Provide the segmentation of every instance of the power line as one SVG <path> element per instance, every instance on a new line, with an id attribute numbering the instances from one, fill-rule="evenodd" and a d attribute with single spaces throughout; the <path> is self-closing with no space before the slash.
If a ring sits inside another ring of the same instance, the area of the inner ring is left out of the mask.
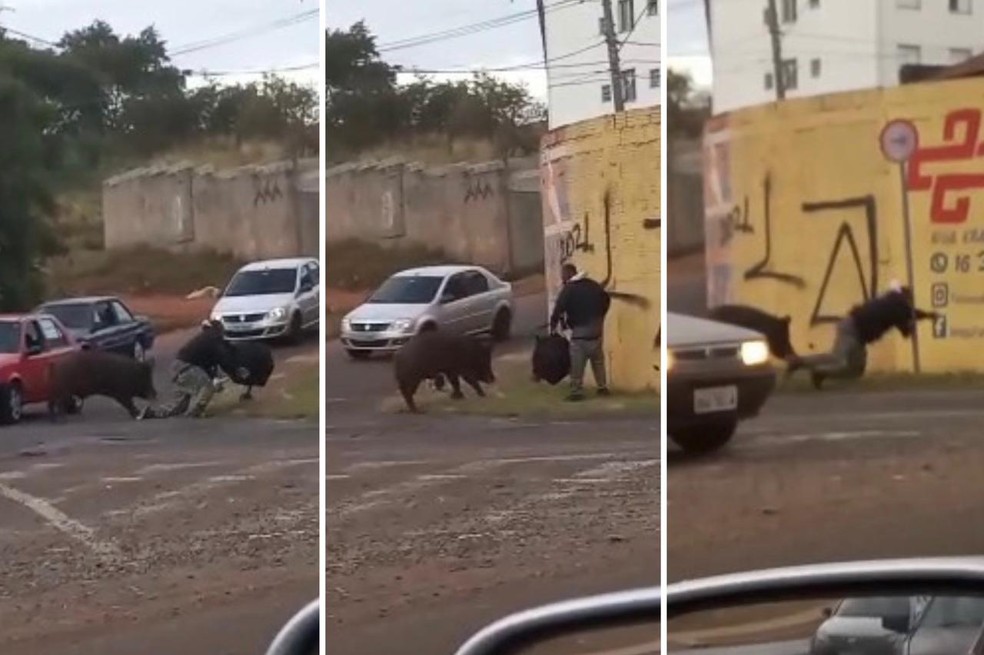
<path id="1" fill-rule="evenodd" d="M 649 10 L 648 2 L 643 1 L 643 9 L 635 19 L 628 32 L 618 47 L 620 53 L 621 51 L 632 36 L 637 27 Z"/>
<path id="2" fill-rule="evenodd" d="M 312 9 L 291 16 L 216 37 L 191 43 L 173 49 L 168 53 L 172 57 L 180 56 L 219 46 L 298 24 L 310 19 L 319 17 L 320 9 Z"/>
<path id="3" fill-rule="evenodd" d="M 260 75 L 295 72 L 320 68 L 320 62 L 312 62 L 310 63 L 264 69 L 240 70 L 209 70 L 205 69 L 184 71 L 188 75 L 204 77 L 214 77 Z"/>
<path id="4" fill-rule="evenodd" d="M 9 33 L 32 42 L 56 48 L 61 48 L 58 44 L 40 37 L 35 36 L 12 28 L 0 26 L 0 32 L 5 33 Z"/>
<path id="5" fill-rule="evenodd" d="M 381 53 L 423 46 L 439 42 L 483 32 L 523 22 L 538 16 L 538 11 L 534 9 L 517 12 L 492 19 L 445 30 L 415 36 L 380 45 L 376 50 Z M 580 4 L 582 0 L 558 0 L 552 4 L 547 6 L 547 11 L 553 11 Z"/>
<path id="6" fill-rule="evenodd" d="M 510 72 L 536 71 L 544 69 L 544 64 L 540 64 L 520 68 L 515 66 L 499 67 L 479 67 L 467 69 L 428 69 L 416 68 L 401 70 L 400 72 L 406 74 L 410 73 L 417 74 L 438 74 L 442 75 L 453 74 L 495 73 Z M 574 63 L 549 65 L 549 69 L 574 69 L 607 64 L 606 60 Z M 623 60 L 623 63 L 647 63 L 658 64 L 661 60 L 639 59 Z"/>

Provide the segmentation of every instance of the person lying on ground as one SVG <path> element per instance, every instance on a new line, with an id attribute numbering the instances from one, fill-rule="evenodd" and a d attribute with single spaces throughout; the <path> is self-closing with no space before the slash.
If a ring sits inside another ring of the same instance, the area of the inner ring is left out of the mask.
<path id="1" fill-rule="evenodd" d="M 834 343 L 831 352 L 807 356 L 798 356 L 790 360 L 787 377 L 802 368 L 810 370 L 813 384 L 819 390 L 826 379 L 856 379 L 863 376 L 867 363 L 867 346 L 879 340 L 893 328 L 897 329 L 904 338 L 910 338 L 916 328 L 916 321 L 938 318 L 939 313 L 923 311 L 915 307 L 911 289 L 893 283 L 889 291 L 852 308 L 848 315 L 838 323 Z"/>
<path id="2" fill-rule="evenodd" d="M 207 321 L 202 324 L 202 330 L 188 341 L 178 352 L 171 369 L 173 389 L 172 401 L 157 407 L 147 406 L 140 415 L 141 419 L 169 418 L 180 415 L 198 418 L 203 416 L 205 410 L 222 384 L 216 382 L 220 370 L 231 370 L 235 368 L 235 352 L 231 344 L 225 340 L 224 327 L 220 321 Z"/>

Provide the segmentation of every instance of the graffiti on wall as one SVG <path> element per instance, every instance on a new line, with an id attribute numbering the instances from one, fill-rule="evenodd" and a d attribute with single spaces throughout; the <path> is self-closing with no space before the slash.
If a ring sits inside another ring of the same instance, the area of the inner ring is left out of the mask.
<path id="1" fill-rule="evenodd" d="M 942 145 L 918 148 L 909 161 L 907 185 L 911 191 L 931 191 L 930 220 L 937 224 L 962 224 L 967 221 L 971 207 L 970 191 L 984 189 L 984 173 L 945 173 L 934 175 L 925 171 L 932 164 L 963 162 L 984 158 L 984 142 L 981 138 L 982 110 L 977 107 L 955 109 L 947 113 L 944 120 Z"/>
<path id="2" fill-rule="evenodd" d="M 254 196 L 253 201 L 254 207 L 264 204 L 268 204 L 283 198 L 283 193 L 278 182 L 270 179 L 261 180 L 258 176 L 254 176 L 253 180 L 254 188 Z"/>
<path id="3" fill-rule="evenodd" d="M 480 177 L 471 177 L 467 183 L 464 198 L 464 203 L 476 202 L 480 200 L 484 200 L 494 196 L 494 190 L 490 182 Z"/>

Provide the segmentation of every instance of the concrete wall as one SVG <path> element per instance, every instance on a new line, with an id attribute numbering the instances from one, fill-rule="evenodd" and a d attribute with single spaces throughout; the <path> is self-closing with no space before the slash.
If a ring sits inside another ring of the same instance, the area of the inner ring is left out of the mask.
<path id="1" fill-rule="evenodd" d="M 223 170 L 187 165 L 138 169 L 106 180 L 103 185 L 103 216 L 106 248 L 115 249 L 145 245 L 185 250 L 207 249 L 234 254 L 242 259 L 253 259 L 319 253 L 317 207 L 312 215 L 310 181 L 307 192 L 301 188 L 301 179 L 317 173 L 318 160 L 306 160 L 297 166 L 287 163 Z"/>
<path id="2" fill-rule="evenodd" d="M 656 107 L 588 120 L 553 131 L 544 138 L 541 161 L 546 271 L 550 306 L 560 288 L 559 270 L 562 263 L 570 261 L 612 291 L 635 295 L 649 302 L 645 308 L 615 298 L 606 327 L 605 351 L 613 386 L 627 390 L 658 389 L 659 352 L 656 342 L 659 329 L 660 295 L 660 110 Z"/>
<path id="3" fill-rule="evenodd" d="M 529 195 L 538 193 L 537 187 L 525 180 L 523 168 L 516 170 L 499 162 L 429 167 L 417 162 L 394 159 L 385 161 L 342 165 L 328 170 L 326 182 L 326 238 L 329 244 L 351 239 L 377 242 L 389 247 L 422 245 L 441 250 L 457 260 L 485 266 L 501 275 L 527 271 L 542 267 L 542 234 L 539 202 L 530 202 Z"/>
<path id="4" fill-rule="evenodd" d="M 918 306 L 943 312 L 944 319 L 919 325 L 918 346 L 923 372 L 984 370 L 984 151 L 980 150 L 984 81 L 973 79 L 825 96 L 747 109 L 714 119 L 705 136 L 708 299 L 710 306 L 733 301 L 792 316 L 794 346 L 806 353 L 830 348 L 836 322 L 857 303 L 885 291 L 894 278 L 908 284 L 906 248 L 911 245 L 913 268 L 912 283 Z M 888 122 L 898 119 L 912 121 L 918 133 L 918 148 L 909 163 L 907 177 L 880 152 L 880 134 Z M 883 371 L 912 371 L 915 365 L 911 344 L 893 332 L 870 350 L 869 369 Z M 910 241 L 905 236 L 906 199 L 912 226 Z"/>

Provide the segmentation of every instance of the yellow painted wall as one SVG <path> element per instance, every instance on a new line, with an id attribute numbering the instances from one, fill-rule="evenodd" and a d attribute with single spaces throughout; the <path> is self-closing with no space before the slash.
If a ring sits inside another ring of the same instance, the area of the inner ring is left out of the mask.
<path id="1" fill-rule="evenodd" d="M 594 119 L 555 130 L 545 137 L 541 153 L 541 178 L 544 207 L 545 257 L 550 307 L 560 288 L 560 266 L 568 260 L 599 282 L 606 282 L 610 291 L 634 294 L 649 301 L 645 309 L 615 298 L 606 326 L 605 352 L 613 387 L 626 390 L 658 389 L 659 352 L 655 342 L 659 326 L 660 290 L 660 113 L 657 107 Z"/>
<path id="2" fill-rule="evenodd" d="M 946 321 L 920 323 L 918 344 L 923 372 L 943 372 L 984 368 L 984 146 L 984 81 L 972 79 L 824 96 L 750 108 L 715 118 L 707 128 L 704 149 L 709 304 L 743 303 L 793 317 L 793 344 L 801 353 L 827 350 L 833 341 L 833 321 L 870 294 L 884 292 L 893 279 L 908 283 L 903 201 L 907 194 L 912 226 L 913 286 L 918 307 L 942 311 Z M 879 136 L 886 123 L 898 119 L 913 121 L 920 141 L 906 174 L 882 155 Z M 912 371 L 912 344 L 893 331 L 869 352 L 869 370 Z"/>

